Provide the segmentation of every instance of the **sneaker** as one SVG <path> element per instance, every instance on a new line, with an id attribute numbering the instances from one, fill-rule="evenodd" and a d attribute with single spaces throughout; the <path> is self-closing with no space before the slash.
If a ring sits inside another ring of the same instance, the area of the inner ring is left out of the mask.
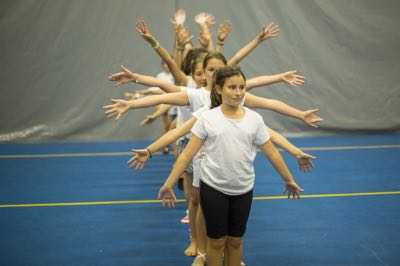
<path id="1" fill-rule="evenodd" d="M 189 222 L 188 209 L 186 212 L 186 216 L 182 217 L 181 219 L 181 223 L 188 224 L 189 224 Z"/>

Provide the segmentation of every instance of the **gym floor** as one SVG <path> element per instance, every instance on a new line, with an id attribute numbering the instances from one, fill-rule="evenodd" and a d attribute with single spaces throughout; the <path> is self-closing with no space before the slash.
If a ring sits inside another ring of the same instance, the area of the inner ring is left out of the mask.
<path id="1" fill-rule="evenodd" d="M 186 210 L 182 191 L 175 189 L 179 201 L 175 209 L 162 208 L 156 197 L 159 188 L 171 169 L 174 159 L 172 155 L 156 154 L 141 171 L 132 171 L 125 162 L 130 158 L 129 149 L 144 147 L 148 142 L 126 142 L 29 144 L 0 144 L 0 265 L 114 265 L 190 265 L 193 259 L 184 256 L 183 251 L 189 243 L 188 226 L 179 222 Z M 300 200 L 287 199 L 283 193 L 283 184 L 281 179 L 266 159 L 259 153 L 255 161 L 256 180 L 252 210 L 243 242 L 243 259 L 246 265 L 298 266 L 325 265 L 400 265 L 398 254 L 400 250 L 400 134 L 374 134 L 316 137 L 290 138 L 294 144 L 317 157 L 313 171 L 309 173 L 301 173 L 294 158 L 282 151 L 284 158 L 300 186 L 305 190 Z"/>

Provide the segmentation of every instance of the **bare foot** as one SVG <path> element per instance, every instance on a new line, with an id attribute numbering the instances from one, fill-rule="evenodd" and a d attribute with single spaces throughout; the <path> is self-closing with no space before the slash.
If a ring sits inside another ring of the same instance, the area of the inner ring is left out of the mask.
<path id="1" fill-rule="evenodd" d="M 196 253 L 197 249 L 197 246 L 195 242 L 196 241 L 191 240 L 191 242 L 189 246 L 184 252 L 186 256 L 195 256 L 197 252 Z"/>

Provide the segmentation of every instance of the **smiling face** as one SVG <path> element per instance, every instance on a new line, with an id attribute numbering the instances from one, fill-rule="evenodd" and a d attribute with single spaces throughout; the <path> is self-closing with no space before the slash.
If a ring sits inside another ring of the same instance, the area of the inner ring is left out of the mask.
<path id="1" fill-rule="evenodd" d="M 234 76 L 226 78 L 226 79 L 222 87 L 218 86 L 217 91 L 217 93 L 221 95 L 222 103 L 227 105 L 234 106 L 239 106 L 243 100 L 244 97 L 246 92 L 245 85 L 246 87 L 246 82 L 243 76 L 239 74 Z"/>

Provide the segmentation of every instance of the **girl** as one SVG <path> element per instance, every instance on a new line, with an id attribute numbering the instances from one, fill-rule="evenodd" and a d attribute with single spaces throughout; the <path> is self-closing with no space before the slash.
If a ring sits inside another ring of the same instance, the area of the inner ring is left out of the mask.
<path id="1" fill-rule="evenodd" d="M 211 94 L 212 101 L 211 110 L 202 113 L 192 130 L 192 137 L 182 154 L 178 158 L 171 173 L 157 195 L 163 199 L 163 206 L 166 201 L 169 207 L 174 206 L 175 197 L 172 187 L 178 179 L 180 174 L 202 147 L 204 156 L 201 161 L 201 170 L 200 199 L 206 223 L 207 237 L 207 264 L 211 266 L 220 266 L 224 249 L 226 253 L 225 259 L 228 265 L 240 265 L 241 259 L 241 238 L 245 232 L 247 221 L 250 211 L 254 181 L 254 170 L 252 164 L 256 154 L 256 145 L 265 154 L 285 181 L 288 197 L 299 197 L 299 192 L 303 191 L 295 182 L 278 151 L 273 145 L 261 116 L 247 108 L 241 105 L 246 93 L 245 86 L 245 77 L 238 67 L 224 67 L 217 70 L 214 76 L 214 82 Z"/>

